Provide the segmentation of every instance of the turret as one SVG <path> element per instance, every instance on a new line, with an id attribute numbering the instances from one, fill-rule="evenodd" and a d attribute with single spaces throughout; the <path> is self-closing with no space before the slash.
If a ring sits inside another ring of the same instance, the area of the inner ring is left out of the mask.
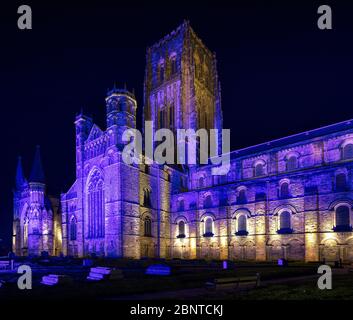
<path id="1" fill-rule="evenodd" d="M 40 151 L 40 147 L 37 146 L 33 162 L 29 180 L 29 206 L 26 217 L 24 223 L 24 228 L 26 228 L 26 237 L 24 235 L 23 246 L 27 248 L 29 255 L 38 255 L 42 249 L 43 237 L 42 239 L 43 219 L 43 212 L 45 209 L 45 177 L 41 159 Z"/>
<path id="2" fill-rule="evenodd" d="M 84 150 L 84 144 L 88 137 L 93 125 L 92 119 L 89 117 L 84 115 L 82 109 L 81 111 L 76 117 L 75 123 L 76 131 L 76 175 L 78 179 L 81 175 L 81 172 L 83 160 Z"/>
<path id="3" fill-rule="evenodd" d="M 111 130 L 115 136 L 115 143 L 121 148 L 124 144 L 122 138 L 124 131 L 130 128 L 135 129 L 136 127 L 136 113 L 137 105 L 136 100 L 134 94 L 125 89 L 118 89 L 114 87 L 113 89 L 108 91 L 106 99 L 107 125 L 107 131 Z"/>

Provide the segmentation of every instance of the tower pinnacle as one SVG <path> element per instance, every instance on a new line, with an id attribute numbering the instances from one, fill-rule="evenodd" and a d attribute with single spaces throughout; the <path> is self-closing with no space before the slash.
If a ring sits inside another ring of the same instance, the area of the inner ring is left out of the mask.
<path id="1" fill-rule="evenodd" d="M 42 183 L 44 184 L 45 182 L 45 178 L 41 160 L 40 150 L 40 146 L 38 146 L 37 145 L 35 154 L 29 181 L 31 182 Z"/>
<path id="2" fill-rule="evenodd" d="M 17 190 L 21 190 L 26 184 L 27 182 L 23 172 L 22 162 L 22 158 L 20 157 L 18 157 L 18 162 L 16 172 L 16 178 L 15 182 L 16 184 L 16 188 Z"/>

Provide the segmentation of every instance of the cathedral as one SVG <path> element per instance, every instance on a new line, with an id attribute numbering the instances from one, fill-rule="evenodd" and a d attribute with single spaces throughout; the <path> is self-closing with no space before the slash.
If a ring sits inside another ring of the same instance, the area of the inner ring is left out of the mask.
<path id="1" fill-rule="evenodd" d="M 98 127 L 91 118 L 81 113 L 76 118 L 76 179 L 69 190 L 57 199 L 47 196 L 39 148 L 36 152 L 30 177 L 26 180 L 19 160 L 14 195 L 13 250 L 16 255 L 39 255 L 44 251 L 52 255 L 61 254 L 78 257 L 93 255 L 111 257 L 144 258 L 219 259 L 269 261 L 282 258 L 299 261 L 353 261 L 352 207 L 353 203 L 353 120 L 339 123 L 231 152 L 231 166 L 227 175 L 216 176 L 211 174 L 213 165 L 185 165 L 127 164 L 121 159 L 125 144 L 122 134 L 127 128 L 136 128 L 137 103 L 134 94 L 125 89 L 112 88 L 106 96 L 106 129 Z M 144 89 L 143 121 L 152 121 L 154 130 L 168 128 L 174 132 L 178 129 L 222 129 L 221 91 L 217 71 L 217 58 L 195 33 L 187 21 L 147 50 Z"/>

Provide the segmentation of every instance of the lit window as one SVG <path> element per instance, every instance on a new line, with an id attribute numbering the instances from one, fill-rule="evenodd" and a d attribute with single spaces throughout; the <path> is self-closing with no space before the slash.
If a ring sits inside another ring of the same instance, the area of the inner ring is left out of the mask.
<path id="1" fill-rule="evenodd" d="M 179 221 L 178 226 L 178 236 L 176 237 L 181 238 L 185 238 L 185 222 L 183 221 Z"/>
<path id="2" fill-rule="evenodd" d="M 205 178 L 201 177 L 199 179 L 199 188 L 203 188 L 204 186 L 204 179 Z"/>
<path id="3" fill-rule="evenodd" d="M 264 175 L 264 168 L 263 164 L 259 163 L 255 166 L 255 176 L 258 177 Z"/>
<path id="4" fill-rule="evenodd" d="M 144 197 L 143 201 L 144 199 L 143 205 L 146 207 L 151 207 L 151 201 L 150 190 L 146 188 L 145 190 L 144 188 Z"/>
<path id="5" fill-rule="evenodd" d="M 209 217 L 205 219 L 204 224 L 205 230 L 204 237 L 212 237 L 214 235 L 213 232 L 213 219 L 210 217 Z"/>
<path id="6" fill-rule="evenodd" d="M 240 189 L 242 190 L 239 190 L 236 202 L 238 204 L 244 204 L 247 202 L 246 191 L 244 189 Z"/>
<path id="7" fill-rule="evenodd" d="M 289 197 L 289 184 L 287 182 L 283 182 L 280 186 L 280 196 L 281 198 L 285 198 Z"/>
<path id="8" fill-rule="evenodd" d="M 279 219 L 279 229 L 277 232 L 280 234 L 285 234 L 292 233 L 293 231 L 291 228 L 291 212 L 287 211 L 284 211 L 280 214 Z"/>
<path id="9" fill-rule="evenodd" d="M 77 226 L 76 219 L 73 217 L 70 222 L 70 240 L 72 241 L 76 241 L 77 239 Z"/>
<path id="10" fill-rule="evenodd" d="M 159 66 L 159 81 L 161 84 L 164 80 L 164 76 L 165 70 L 164 65 L 162 62 Z"/>
<path id="11" fill-rule="evenodd" d="M 296 170 L 298 166 L 298 161 L 296 156 L 291 156 L 287 159 L 286 166 L 287 171 L 289 171 Z"/>
<path id="12" fill-rule="evenodd" d="M 210 195 L 209 195 L 205 198 L 204 203 L 204 208 L 211 208 L 213 206 L 212 201 L 212 199 Z"/>
<path id="13" fill-rule="evenodd" d="M 152 236 L 152 226 L 151 219 L 148 217 L 147 216 L 144 220 L 144 235 L 149 237 Z"/>
<path id="14" fill-rule="evenodd" d="M 344 147 L 342 151 L 342 159 L 344 160 L 353 159 L 353 144 L 350 143 L 345 146 Z"/>
<path id="15" fill-rule="evenodd" d="M 171 74 L 174 75 L 177 71 L 177 65 L 176 58 L 175 56 L 171 58 Z"/>
<path id="16" fill-rule="evenodd" d="M 23 229 L 23 247 L 26 248 L 28 247 L 28 223 L 29 221 L 27 217 L 24 222 Z"/>
<path id="17" fill-rule="evenodd" d="M 237 230 L 236 235 L 243 236 L 247 235 L 248 234 L 247 227 L 247 219 L 246 215 L 243 214 L 239 216 L 237 220 Z"/>
<path id="18" fill-rule="evenodd" d="M 182 199 L 183 200 L 179 200 L 178 203 L 178 211 L 184 211 L 185 205 L 184 204 L 184 200 Z"/>
<path id="19" fill-rule="evenodd" d="M 337 207 L 335 211 L 335 216 L 336 224 L 333 230 L 337 232 L 352 231 L 352 228 L 350 224 L 350 211 L 349 207 L 345 205 L 340 205 L 342 206 Z"/>
<path id="20" fill-rule="evenodd" d="M 103 179 L 99 170 L 95 170 L 91 176 L 88 186 L 88 237 L 94 239 L 99 238 L 103 238 L 105 235 L 105 213 L 104 198 Z"/>

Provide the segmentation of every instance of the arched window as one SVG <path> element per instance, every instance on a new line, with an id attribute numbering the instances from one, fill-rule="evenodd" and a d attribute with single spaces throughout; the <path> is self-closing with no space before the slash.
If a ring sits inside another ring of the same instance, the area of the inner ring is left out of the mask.
<path id="1" fill-rule="evenodd" d="M 70 222 L 70 240 L 72 241 L 76 241 L 77 239 L 77 225 L 76 220 L 73 216 Z"/>
<path id="2" fill-rule="evenodd" d="M 159 66 L 159 83 L 162 83 L 164 80 L 165 70 L 164 63 L 160 63 Z"/>
<path id="3" fill-rule="evenodd" d="M 185 238 L 185 222 L 181 220 L 180 222 L 179 220 L 178 227 L 178 236 L 176 237 L 181 238 Z"/>
<path id="4" fill-rule="evenodd" d="M 239 190 L 236 202 L 238 204 L 245 204 L 247 201 L 246 193 L 245 189 L 240 189 L 242 190 Z"/>
<path id="5" fill-rule="evenodd" d="M 212 199 L 211 195 L 209 195 L 205 198 L 204 203 L 204 208 L 211 208 L 213 204 L 212 203 Z"/>
<path id="6" fill-rule="evenodd" d="M 247 224 L 246 217 L 245 215 L 241 215 L 240 217 L 239 215 L 238 222 L 238 231 L 246 231 L 247 229 Z"/>
<path id="7" fill-rule="evenodd" d="M 171 74 L 174 75 L 177 71 L 177 67 L 176 56 L 172 56 L 174 57 L 171 57 Z"/>
<path id="8" fill-rule="evenodd" d="M 342 150 L 342 159 L 344 160 L 353 159 L 353 144 L 350 143 L 350 144 L 345 145 Z"/>
<path id="9" fill-rule="evenodd" d="M 105 219 L 104 200 L 103 179 L 99 170 L 95 170 L 91 176 L 89 181 L 88 188 L 88 238 L 103 238 L 105 235 Z"/>
<path id="10" fill-rule="evenodd" d="M 182 190 L 186 189 L 186 185 L 185 178 L 181 176 L 180 179 L 180 185 L 181 189 L 184 189 Z"/>
<path id="11" fill-rule="evenodd" d="M 288 211 L 283 211 L 279 216 L 279 228 L 278 233 L 283 233 L 281 234 L 288 233 L 292 233 L 291 224 L 291 213 Z"/>
<path id="12" fill-rule="evenodd" d="M 264 175 L 264 165 L 262 163 L 258 163 L 257 165 L 256 163 L 255 170 L 255 176 L 258 177 Z"/>
<path id="13" fill-rule="evenodd" d="M 283 198 L 288 198 L 290 194 L 289 193 L 289 183 L 287 182 L 283 182 L 280 186 L 280 197 Z"/>
<path id="14" fill-rule="evenodd" d="M 298 161 L 296 156 L 292 155 L 294 156 L 290 156 L 287 160 L 286 165 L 286 169 L 287 171 L 291 171 L 297 169 L 298 165 Z"/>
<path id="15" fill-rule="evenodd" d="M 174 106 L 172 103 L 169 107 L 169 128 L 173 128 L 174 126 Z"/>
<path id="16" fill-rule="evenodd" d="M 144 199 L 143 205 L 146 207 L 151 207 L 151 198 L 150 194 L 152 192 L 147 188 L 145 188 L 144 191 L 144 197 L 143 201 Z"/>
<path id="17" fill-rule="evenodd" d="M 185 207 L 184 200 L 182 199 L 178 201 L 178 211 L 184 211 L 185 209 Z"/>
<path id="18" fill-rule="evenodd" d="M 340 173 L 336 175 L 336 191 L 342 192 L 347 190 L 347 184 L 346 177 L 345 173 Z"/>
<path id="19" fill-rule="evenodd" d="M 150 218 L 149 217 L 145 217 L 144 222 L 144 235 L 150 237 L 152 236 L 152 223 Z"/>
<path id="20" fill-rule="evenodd" d="M 203 188 L 204 186 L 204 179 L 205 178 L 201 177 L 199 179 L 199 188 Z"/>
<path id="21" fill-rule="evenodd" d="M 236 235 L 238 235 L 243 236 L 248 234 L 247 229 L 247 219 L 246 215 L 242 214 L 238 217 L 237 222 L 237 230 Z"/>
<path id="22" fill-rule="evenodd" d="M 340 205 L 340 206 L 336 208 L 335 212 L 335 216 L 336 224 L 334 228 L 334 231 L 339 232 L 348 231 L 352 231 L 352 228 L 350 224 L 350 209 L 348 206 L 344 205 Z"/>
<path id="23" fill-rule="evenodd" d="M 163 128 L 162 129 L 167 127 L 167 119 L 166 114 L 167 116 L 166 109 L 165 107 L 161 107 L 161 109 L 159 111 L 159 128 Z"/>
<path id="24" fill-rule="evenodd" d="M 207 237 L 212 237 L 214 235 L 213 232 L 213 219 L 211 217 L 207 217 L 204 222 L 204 229 L 205 231 L 204 236 Z"/>

